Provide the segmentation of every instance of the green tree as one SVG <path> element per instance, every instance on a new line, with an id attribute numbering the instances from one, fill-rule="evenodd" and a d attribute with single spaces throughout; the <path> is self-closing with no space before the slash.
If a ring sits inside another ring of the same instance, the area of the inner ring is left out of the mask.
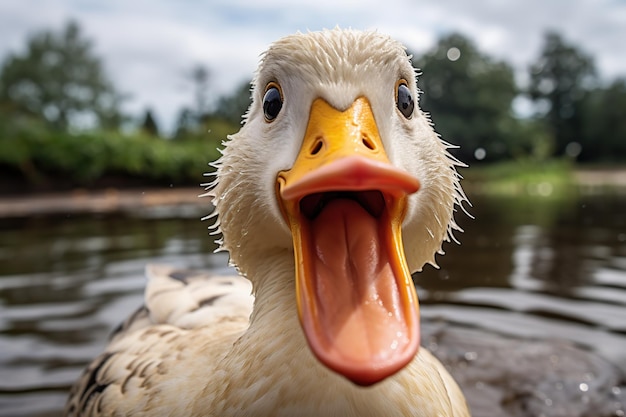
<path id="1" fill-rule="evenodd" d="M 626 118 L 623 113 L 626 108 L 626 79 L 622 78 L 615 81 L 605 88 L 598 88 L 589 92 L 583 106 L 583 127 L 579 160 L 586 161 L 626 162 Z"/>
<path id="2" fill-rule="evenodd" d="M 246 111 L 251 102 L 250 91 L 250 83 L 246 82 L 239 85 L 232 93 L 219 97 L 215 104 L 215 110 L 211 112 L 200 114 L 188 107 L 181 108 L 178 117 L 176 131 L 174 135 L 175 139 L 198 139 L 207 138 L 220 142 L 225 139 L 227 134 L 235 133 L 238 130 L 242 120 L 242 116 Z M 202 90 L 201 84 L 197 84 L 196 97 L 198 96 L 198 90 Z"/>
<path id="3" fill-rule="evenodd" d="M 511 138 L 510 133 L 515 131 L 516 121 L 512 115 L 511 106 L 517 92 L 512 68 L 506 63 L 496 61 L 481 53 L 470 40 L 459 34 L 452 34 L 442 38 L 435 47 L 422 56 L 413 59 L 413 64 L 423 72 L 418 83 L 423 93 L 420 97 L 421 109 L 430 113 L 436 129 L 445 140 L 461 147 L 453 153 L 463 161 L 470 161 L 474 158 L 492 160 L 508 156 Z"/>
<path id="4" fill-rule="evenodd" d="M 593 59 L 574 46 L 565 42 L 559 34 L 554 32 L 548 32 L 545 36 L 542 51 L 539 57 L 530 67 L 530 84 L 528 90 L 529 95 L 535 102 L 539 110 L 539 117 L 545 121 L 555 139 L 555 152 L 560 155 L 564 154 L 569 144 L 582 142 L 583 120 L 583 104 L 595 81 L 596 72 Z"/>
<path id="5" fill-rule="evenodd" d="M 194 111 L 196 119 L 199 120 L 208 114 L 210 104 L 208 99 L 210 91 L 209 87 L 210 85 L 211 72 L 207 67 L 202 64 L 196 64 L 191 70 L 189 74 L 189 79 L 193 85 L 195 102 L 195 107 Z"/>
<path id="6" fill-rule="evenodd" d="M 242 116 L 247 110 L 251 102 L 250 82 L 244 82 L 238 86 L 232 94 L 223 96 L 218 99 L 216 107 L 213 116 L 224 120 L 234 125 L 239 125 L 242 120 Z"/>
<path id="7" fill-rule="evenodd" d="M 179 112 L 177 119 L 176 125 L 176 129 L 174 135 L 174 139 L 184 139 L 188 137 L 198 130 L 198 124 L 193 112 L 189 107 L 183 107 Z"/>
<path id="8" fill-rule="evenodd" d="M 202 130 L 203 120 L 209 117 L 209 106 L 210 108 L 209 98 L 210 70 L 202 64 L 195 64 L 185 75 L 186 80 L 191 83 L 193 90 L 194 102 L 192 106 L 185 106 L 179 111 L 174 136 L 175 139 L 183 139 L 198 138 L 202 136 Z"/>
<path id="9" fill-rule="evenodd" d="M 46 121 L 57 128 L 64 129 L 71 125 L 117 128 L 124 119 L 119 110 L 121 98 L 105 75 L 101 60 L 94 55 L 92 42 L 84 37 L 77 22 L 69 22 L 62 31 L 56 32 L 46 30 L 35 34 L 28 39 L 25 52 L 10 54 L 3 63 L 0 71 L 0 101 L 10 112 L 31 115 Z"/>
<path id="10" fill-rule="evenodd" d="M 159 131 L 158 126 L 154 117 L 151 109 L 147 109 L 144 116 L 143 121 L 141 124 L 141 130 L 151 136 L 155 136 L 155 137 L 159 136 Z"/>

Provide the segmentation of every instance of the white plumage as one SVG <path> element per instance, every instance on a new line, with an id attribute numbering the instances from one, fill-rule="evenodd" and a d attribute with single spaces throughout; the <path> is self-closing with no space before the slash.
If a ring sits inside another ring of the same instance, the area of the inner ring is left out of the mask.
<path id="1" fill-rule="evenodd" d="M 402 46 L 381 33 L 335 30 L 289 36 L 273 44 L 263 57 L 254 81 L 253 101 L 241 130 L 230 138 L 218 163 L 216 179 L 209 192 L 216 206 L 216 231 L 223 235 L 221 246 L 244 277 L 213 277 L 201 272 L 183 271 L 161 266 L 149 267 L 145 306 L 120 327 L 104 353 L 92 363 L 74 387 L 66 411 L 68 415 L 227 416 L 469 416 L 465 401 L 454 380 L 427 350 L 411 351 L 417 307 L 410 289 L 402 288 L 402 279 L 428 263 L 435 263 L 434 256 L 456 225 L 453 219 L 454 206 L 464 200 L 455 164 L 418 106 L 408 117 L 399 109 L 399 84 L 417 101 L 414 72 Z M 318 111 L 349 117 L 354 108 L 358 113 L 343 126 L 375 126 L 357 132 L 357 153 L 366 157 L 336 157 L 330 131 L 311 133 L 316 120 L 325 126 L 328 116 L 318 118 Z M 325 169 L 349 169 L 349 173 L 321 178 L 314 168 L 298 171 L 302 160 L 323 157 Z M 332 231 L 325 219 L 345 227 L 345 237 L 330 238 L 339 242 L 339 251 L 327 249 L 319 230 Z M 266 93 L 273 87 L 280 92 L 281 106 L 275 119 L 268 116 Z M 377 278 L 361 281 L 361 259 L 368 258 Z M 302 193 L 313 188 L 300 179 L 306 177 L 323 189 L 312 199 Z M 352 265 L 339 272 L 329 254 L 336 254 Z M 362 174 L 366 184 L 382 184 L 374 192 L 352 178 Z M 380 161 L 369 162 L 369 151 L 381 153 Z M 367 334 L 368 341 L 351 340 L 353 334 Z M 387 323 L 370 330 L 370 322 Z M 371 241 L 371 247 L 360 248 L 362 241 Z M 392 246 L 397 238 L 400 254 Z M 334 315 L 342 320 L 335 328 Z M 354 239 L 352 229 L 362 234 Z M 309 149 L 308 139 L 317 144 Z"/>

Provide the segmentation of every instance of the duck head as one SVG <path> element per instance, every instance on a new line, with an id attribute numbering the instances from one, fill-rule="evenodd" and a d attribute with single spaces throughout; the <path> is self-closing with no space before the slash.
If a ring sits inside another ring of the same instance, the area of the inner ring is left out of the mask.
<path id="1" fill-rule="evenodd" d="M 311 351 L 324 365 L 359 385 L 370 385 L 391 376 L 410 362 L 418 351 L 420 339 L 418 301 L 411 275 L 426 263 L 435 264 L 434 256 L 456 226 L 453 217 L 454 207 L 464 199 L 454 161 L 419 107 L 415 72 L 402 45 L 379 33 L 335 30 L 289 36 L 274 43 L 264 55 L 253 83 L 252 102 L 241 130 L 230 138 L 217 165 L 217 179 L 212 189 L 223 247 L 230 252 L 232 262 L 256 285 L 294 285 L 300 324 Z M 255 266 L 262 260 L 282 254 L 290 258 L 291 282 L 258 282 Z"/>

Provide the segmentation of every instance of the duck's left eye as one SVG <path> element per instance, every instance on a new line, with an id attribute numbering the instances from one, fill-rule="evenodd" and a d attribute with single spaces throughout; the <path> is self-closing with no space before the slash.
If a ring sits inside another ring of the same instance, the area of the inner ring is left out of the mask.
<path id="1" fill-rule="evenodd" d="M 414 101 L 409 88 L 406 83 L 406 81 L 402 80 L 397 84 L 396 101 L 397 107 L 402 114 L 408 119 L 412 116 L 415 106 Z"/>
<path id="2" fill-rule="evenodd" d="M 269 122 L 273 121 L 278 115 L 282 107 L 283 101 L 282 95 L 279 89 L 279 86 L 275 83 L 271 83 L 267 85 L 263 100 L 263 108 L 264 112 L 265 120 Z"/>

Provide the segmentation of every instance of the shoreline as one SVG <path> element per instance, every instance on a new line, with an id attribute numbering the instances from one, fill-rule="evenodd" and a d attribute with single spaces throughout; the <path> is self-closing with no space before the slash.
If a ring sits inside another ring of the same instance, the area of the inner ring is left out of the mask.
<path id="1" fill-rule="evenodd" d="M 0 218 L 12 218 L 45 215 L 80 214 L 100 214 L 132 211 L 157 207 L 196 206 L 200 209 L 209 205 L 208 199 L 199 198 L 204 192 L 203 187 L 182 186 L 178 187 L 160 188 L 151 187 L 139 188 L 111 188 L 92 190 L 83 188 L 67 191 L 36 193 L 26 195 L 0 196 Z M 621 169 L 578 169 L 573 171 L 572 176 L 574 183 L 584 192 L 599 190 L 613 189 L 626 190 L 626 168 Z"/>
<path id="2" fill-rule="evenodd" d="M 78 214 L 100 214 L 133 211 L 140 209 L 159 207 L 194 206 L 200 208 L 209 206 L 209 199 L 200 197 L 204 192 L 203 187 L 191 187 L 121 189 L 115 188 L 110 188 L 99 190 L 77 189 L 72 191 L 39 193 L 25 196 L 0 196 L 0 218 L 10 218 L 43 215 Z"/>
<path id="3" fill-rule="evenodd" d="M 575 169 L 572 173 L 573 179 L 576 184 L 583 187 L 618 187 L 616 188 L 626 187 L 626 168 L 616 169 L 607 169 L 600 168 L 596 169 Z"/>

